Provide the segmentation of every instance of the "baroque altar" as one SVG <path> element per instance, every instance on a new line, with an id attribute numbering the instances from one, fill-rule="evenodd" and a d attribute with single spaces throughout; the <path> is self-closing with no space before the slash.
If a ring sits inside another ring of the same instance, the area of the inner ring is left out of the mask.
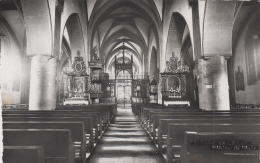
<path id="1" fill-rule="evenodd" d="M 64 101 L 64 105 L 75 104 L 83 104 L 88 105 L 89 103 L 88 81 L 89 76 L 86 71 L 86 67 L 85 63 L 80 55 L 80 54 L 78 51 L 77 58 L 76 56 L 72 65 L 72 71 L 66 72 L 65 73 L 67 76 L 66 97 Z"/>
<path id="2" fill-rule="evenodd" d="M 174 56 L 170 58 L 170 60 L 166 62 L 166 68 L 164 72 L 160 73 L 161 77 L 161 81 L 162 85 L 161 86 L 162 100 L 164 105 L 190 105 L 190 101 L 187 99 L 186 94 L 186 73 L 189 73 L 189 67 L 185 64 L 180 61 L 178 61 L 178 58 L 173 55 Z"/>

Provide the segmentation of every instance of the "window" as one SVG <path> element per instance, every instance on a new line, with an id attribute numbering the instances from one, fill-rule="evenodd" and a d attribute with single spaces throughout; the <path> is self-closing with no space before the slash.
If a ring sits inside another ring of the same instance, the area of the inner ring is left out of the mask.
<path id="1" fill-rule="evenodd" d="M 247 72 L 248 83 L 249 85 L 253 84 L 260 79 L 260 23 L 259 19 L 260 13 L 257 13 L 251 21 L 248 27 L 245 43 L 246 52 Z"/>

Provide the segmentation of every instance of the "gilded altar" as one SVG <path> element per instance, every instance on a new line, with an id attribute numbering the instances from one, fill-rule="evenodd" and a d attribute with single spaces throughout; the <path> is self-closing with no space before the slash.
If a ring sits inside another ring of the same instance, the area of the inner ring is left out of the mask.
<path id="1" fill-rule="evenodd" d="M 78 52 L 78 54 L 77 58 L 76 56 L 72 65 L 72 71 L 66 72 L 64 73 L 67 75 L 66 92 L 66 97 L 64 101 L 64 105 L 75 104 L 83 104 L 88 105 L 89 103 L 89 97 L 88 84 L 89 76 L 86 71 L 86 66 L 83 60 L 83 59 Z"/>
<path id="2" fill-rule="evenodd" d="M 186 74 L 190 72 L 188 66 L 180 61 L 179 62 L 177 57 L 173 56 L 174 57 L 171 57 L 169 61 L 166 62 L 166 68 L 164 72 L 160 73 L 161 77 L 161 86 L 162 100 L 164 105 L 190 105 L 190 102 L 187 100 L 186 95 Z"/>

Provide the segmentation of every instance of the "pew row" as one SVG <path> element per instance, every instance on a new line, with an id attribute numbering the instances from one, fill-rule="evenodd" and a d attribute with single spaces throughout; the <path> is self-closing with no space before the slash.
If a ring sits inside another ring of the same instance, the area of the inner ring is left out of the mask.
<path id="1" fill-rule="evenodd" d="M 41 163 L 45 163 L 44 156 L 44 150 L 42 146 L 4 146 L 3 149 L 3 157 L 2 159 L 4 163 Z"/>
<path id="2" fill-rule="evenodd" d="M 87 117 L 92 119 L 93 130 L 93 134 L 97 137 L 96 138 L 95 140 L 99 139 L 97 138 L 102 134 L 101 123 L 101 118 L 99 113 L 95 112 L 86 112 L 88 113 L 82 112 L 77 113 L 73 112 L 64 112 L 46 111 L 42 112 L 41 110 L 40 112 L 36 111 L 37 112 L 32 111 L 29 112 L 25 114 L 25 113 L 4 113 L 2 115 L 3 118 L 12 117 L 20 118 L 25 117 L 47 117 L 45 118 L 52 117 L 76 117 L 74 118 L 83 117 Z"/>
<path id="3" fill-rule="evenodd" d="M 74 144 L 73 145 L 74 152 L 75 162 L 85 162 L 86 156 L 86 152 L 90 152 L 94 149 L 95 143 L 97 143 L 106 128 L 116 113 L 116 105 L 93 105 L 91 106 L 78 106 L 60 107 L 55 110 L 41 110 L 39 111 L 11 109 L 2 111 L 2 115 L 5 127 L 3 129 L 13 129 L 17 130 L 21 129 L 28 130 L 43 130 L 52 129 L 52 130 L 69 129 L 71 132 L 71 138 Z M 56 157 L 54 161 L 52 157 L 44 157 L 45 162 L 64 162 L 65 157 Z M 76 123 L 81 123 L 81 125 L 76 125 Z M 64 125 L 67 123 L 69 125 Z"/>
<path id="4" fill-rule="evenodd" d="M 42 146 L 44 150 L 44 157 L 45 163 L 71 163 L 75 162 L 75 158 L 74 155 L 75 155 L 73 143 L 71 137 L 71 131 L 69 130 L 55 129 L 56 130 L 48 129 L 3 129 L 3 142 L 4 146 Z"/>
<path id="5" fill-rule="evenodd" d="M 167 153 L 166 157 L 168 162 L 176 162 L 180 161 L 180 153 L 181 149 L 180 147 L 184 140 L 178 142 L 177 144 L 173 144 L 170 140 L 172 140 L 174 136 L 173 133 L 169 134 L 171 125 L 177 127 L 175 128 L 180 128 L 184 125 L 195 125 L 206 124 L 211 125 L 211 128 L 202 128 L 201 132 L 214 132 L 213 128 L 217 126 L 223 130 L 219 129 L 219 130 L 225 132 L 230 131 L 223 127 L 222 129 L 223 123 L 234 129 L 234 132 L 239 132 L 239 125 L 245 125 L 241 121 L 247 125 L 245 132 L 254 132 L 259 130 L 259 128 L 254 126 L 260 123 L 259 118 L 260 114 L 259 110 L 246 110 L 242 109 L 227 111 L 214 111 L 208 112 L 199 110 L 194 107 L 185 107 L 187 106 L 176 107 L 148 106 L 150 107 L 145 106 L 143 107 L 141 106 L 139 110 L 135 111 L 140 115 L 136 115 L 146 131 L 150 135 L 154 142 L 158 146 L 159 150 L 162 154 Z M 248 154 L 240 152 L 242 153 L 237 155 L 243 157 Z M 191 126 L 189 131 L 193 131 Z M 184 134 L 181 136 L 184 137 Z"/>
<path id="6" fill-rule="evenodd" d="M 183 163 L 209 163 L 207 162 L 216 163 L 224 162 L 233 163 L 256 163 L 260 162 L 259 156 L 260 156 L 259 150 L 260 138 L 260 132 L 195 132 L 185 131 L 184 145 L 182 147 L 181 156 L 182 160 L 180 161 Z"/>
<path id="7" fill-rule="evenodd" d="M 246 132 L 244 133 L 259 131 L 260 129 L 260 123 L 256 123 L 248 124 L 244 125 L 244 124 L 232 122 L 223 124 L 224 123 L 216 124 L 207 124 L 203 123 L 199 124 L 195 124 L 190 122 L 191 123 L 181 124 L 173 124 L 169 125 L 169 129 L 167 137 L 167 162 L 169 163 L 175 161 L 179 161 L 180 158 L 181 146 L 184 141 L 185 132 L 187 131 L 198 132 Z"/>
<path id="8" fill-rule="evenodd" d="M 237 113 L 225 113 L 221 112 L 211 113 L 205 113 L 195 114 L 188 112 L 182 113 L 184 112 L 180 112 L 176 113 L 176 112 L 174 113 L 168 113 L 166 114 L 162 113 L 158 113 L 154 114 L 149 122 L 149 124 L 146 128 L 147 131 L 153 139 L 154 141 L 158 137 L 159 127 L 159 126 L 161 122 L 160 120 L 163 119 L 174 119 L 178 118 L 189 119 L 210 119 L 214 120 L 212 122 L 213 124 L 215 119 L 223 118 L 224 119 L 233 118 L 233 117 L 246 119 L 257 118 L 255 119 L 259 118 L 260 114 L 258 113 L 251 114 Z M 167 129 L 167 128 L 163 130 L 166 131 Z M 167 123 L 165 123 L 166 125 L 167 127 Z"/>
<path id="9" fill-rule="evenodd" d="M 67 122 L 47 121 L 36 121 L 32 122 L 28 121 L 27 122 L 23 121 L 19 121 L 13 122 L 15 121 L 9 122 L 5 121 L 4 123 L 3 121 L 3 129 L 67 129 L 71 131 L 71 137 L 74 144 L 75 153 L 75 157 L 76 161 L 83 163 L 85 162 L 86 158 L 86 152 L 88 151 L 86 147 L 86 144 L 89 144 L 88 142 L 86 143 L 86 140 L 84 128 L 84 122 Z"/>

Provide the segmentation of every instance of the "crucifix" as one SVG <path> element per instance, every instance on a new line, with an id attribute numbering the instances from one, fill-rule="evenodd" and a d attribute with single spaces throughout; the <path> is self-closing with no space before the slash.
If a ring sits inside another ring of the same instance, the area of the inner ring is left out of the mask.
<path id="1" fill-rule="evenodd" d="M 125 57 L 124 52 L 125 48 L 124 41 L 123 44 L 123 65 L 125 62 Z"/>

